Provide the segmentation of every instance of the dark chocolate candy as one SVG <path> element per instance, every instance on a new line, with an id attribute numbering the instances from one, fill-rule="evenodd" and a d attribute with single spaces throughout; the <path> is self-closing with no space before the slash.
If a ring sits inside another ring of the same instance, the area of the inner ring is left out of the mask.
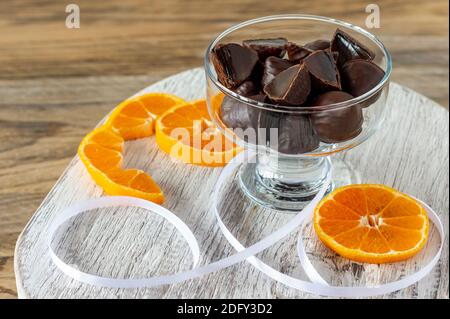
<path id="1" fill-rule="evenodd" d="M 288 57 L 289 60 L 293 62 L 298 63 L 303 59 L 313 52 L 315 50 L 312 50 L 303 46 L 298 45 L 292 42 L 288 42 L 286 45 L 286 49 Z"/>
<path id="2" fill-rule="evenodd" d="M 222 102 L 220 115 L 223 123 L 228 127 L 234 129 L 238 128 L 245 129 L 251 127 L 256 128 L 258 117 L 257 112 L 254 112 L 254 108 L 231 97 L 225 96 Z"/>
<path id="3" fill-rule="evenodd" d="M 307 99 L 311 90 L 311 82 L 309 72 L 303 64 L 301 65 L 295 65 L 281 72 L 270 82 L 264 86 L 264 91 L 267 95 L 269 99 L 281 105 L 302 105 Z"/>
<path id="4" fill-rule="evenodd" d="M 334 59 L 336 64 L 338 63 L 338 61 L 339 53 L 334 51 L 331 51 L 331 53 Z"/>
<path id="5" fill-rule="evenodd" d="M 312 82 L 315 88 L 318 92 L 329 90 L 341 90 L 341 85 L 339 72 L 333 55 L 328 51 L 319 50 L 314 52 L 305 58 L 303 62 L 310 73 Z"/>
<path id="6" fill-rule="evenodd" d="M 247 80 L 238 86 L 235 90 L 236 93 L 243 96 L 247 97 L 249 96 L 258 94 L 259 90 L 260 90 L 260 86 L 254 83 L 253 81 Z"/>
<path id="7" fill-rule="evenodd" d="M 345 92 L 341 91 L 331 91 L 320 95 L 316 98 L 312 104 L 312 106 L 325 106 L 342 102 L 355 98 L 353 96 Z"/>
<path id="8" fill-rule="evenodd" d="M 325 50 L 329 49 L 331 44 L 329 40 L 326 40 L 320 39 L 308 43 L 303 46 L 308 49 L 313 51 L 320 50 Z"/>
<path id="9" fill-rule="evenodd" d="M 385 73 L 379 66 L 372 62 L 360 59 L 356 59 L 347 62 L 343 65 L 341 73 L 345 91 L 349 92 L 351 94 L 356 97 L 361 95 L 369 91 L 377 85 L 381 81 L 385 74 Z"/>
<path id="10" fill-rule="evenodd" d="M 263 103 L 267 102 L 267 96 L 264 94 L 258 93 L 260 94 L 256 94 L 248 97 L 250 99 L 254 100 L 258 102 Z"/>
<path id="11" fill-rule="evenodd" d="M 287 154 L 301 154 L 312 151 L 318 148 L 320 141 L 313 128 L 309 117 L 305 115 L 289 115 L 283 117 L 281 122 L 279 135 L 278 150 L 279 152 Z"/>
<path id="12" fill-rule="evenodd" d="M 274 79 L 276 75 L 277 75 L 283 71 L 294 65 L 294 63 L 290 61 L 276 57 L 273 57 L 273 56 L 266 59 L 264 65 L 264 72 L 262 78 L 262 85 L 264 86 L 266 85 Z"/>
<path id="13" fill-rule="evenodd" d="M 259 116 L 259 126 L 260 128 L 259 143 L 264 144 L 268 147 L 281 153 L 288 154 L 301 154 L 315 150 L 319 146 L 320 141 L 313 128 L 310 119 L 307 115 L 291 115 L 272 111 L 262 110 Z"/>
<path id="14" fill-rule="evenodd" d="M 351 106 L 328 110 L 319 110 L 311 115 L 311 120 L 315 131 L 322 142 L 329 143 L 336 143 L 345 141 L 354 138 L 361 133 L 363 121 L 363 115 L 361 105 L 353 105 Z M 346 92 L 338 91 L 332 91 L 319 95 L 313 103 L 314 106 L 323 106 L 343 102 L 351 99 L 354 97 Z"/>
<path id="15" fill-rule="evenodd" d="M 257 39 L 247 40 L 243 41 L 243 46 L 255 50 L 258 54 L 259 58 L 261 62 L 264 62 L 268 57 L 273 56 L 280 58 L 284 56 L 285 52 L 285 46 L 287 42 L 286 38 L 279 38 Z"/>
<path id="16" fill-rule="evenodd" d="M 225 96 L 222 102 L 220 113 L 220 117 L 225 126 L 233 130 L 237 137 L 238 137 L 249 143 L 256 144 L 258 140 L 258 124 L 260 109 L 239 101 L 231 97 Z M 266 97 L 265 95 L 261 94 L 250 96 L 247 98 L 260 102 L 264 102 Z"/>
<path id="17" fill-rule="evenodd" d="M 338 61 L 338 65 L 342 66 L 346 62 L 355 59 L 373 60 L 375 54 L 368 48 L 348 34 L 340 29 L 337 29 L 331 42 L 331 50 L 339 53 Z"/>
<path id="18" fill-rule="evenodd" d="M 211 59 L 217 74 L 219 82 L 228 88 L 234 88 L 249 78 L 252 73 L 254 68 L 258 61 L 258 55 L 255 51 L 234 43 L 228 44 L 219 44 L 215 46 L 211 53 Z"/>

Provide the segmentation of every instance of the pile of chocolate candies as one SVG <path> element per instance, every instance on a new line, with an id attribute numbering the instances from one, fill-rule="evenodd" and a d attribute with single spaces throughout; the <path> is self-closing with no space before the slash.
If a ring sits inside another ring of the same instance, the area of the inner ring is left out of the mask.
<path id="1" fill-rule="evenodd" d="M 346 101 L 368 92 L 378 84 L 384 76 L 384 71 L 372 61 L 375 56 L 373 52 L 344 31 L 337 29 L 331 41 L 325 40 L 317 40 L 300 46 L 283 38 L 260 39 L 244 40 L 242 45 L 235 43 L 222 43 L 215 46 L 210 55 L 218 80 L 222 85 L 240 95 L 252 100 L 273 105 L 273 112 L 248 105 L 226 95 L 223 99 L 219 113 L 223 122 L 228 128 L 245 130 L 251 127 L 260 133 L 262 128 L 267 131 L 273 128 L 278 128 L 278 140 L 269 142 L 269 134 L 264 132 L 264 140 L 258 139 L 259 144 L 264 143 L 276 148 L 279 152 L 289 154 L 300 154 L 313 151 L 318 147 L 321 141 L 325 143 L 339 143 L 353 138 L 361 133 L 363 120 L 362 108 L 371 104 L 359 104 L 327 111 L 323 111 L 325 106 Z M 300 107 L 316 107 L 318 111 L 305 115 L 276 111 L 277 106 Z M 248 139 L 248 133 L 243 137 Z M 247 141 L 253 143 L 257 141 Z"/>

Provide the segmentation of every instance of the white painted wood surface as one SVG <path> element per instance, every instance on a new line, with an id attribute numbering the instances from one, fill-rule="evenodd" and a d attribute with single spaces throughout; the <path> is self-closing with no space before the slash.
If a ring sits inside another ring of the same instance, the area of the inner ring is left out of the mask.
<path id="1" fill-rule="evenodd" d="M 17 241 L 15 257 L 15 271 L 19 297 L 24 298 L 266 298 L 314 298 L 318 297 L 288 288 L 267 277 L 245 262 L 205 277 L 174 285 L 148 289 L 116 289 L 102 288 L 79 283 L 65 276 L 52 264 L 46 246 L 47 230 L 54 217 L 67 206 L 84 199 L 102 196 L 102 190 L 94 184 L 76 156 L 33 216 Z M 392 83 L 390 95 L 387 120 L 382 129 L 364 144 L 341 155 L 361 172 L 362 182 L 386 184 L 418 197 L 428 203 L 439 213 L 448 233 L 449 199 L 449 113 L 432 101 L 406 88 Z M 104 210 L 79 217 L 61 229 L 58 250 L 63 259 L 88 272 L 122 278 L 139 277 L 173 273 L 190 267 L 191 257 L 188 249 L 180 234 L 160 218 L 137 209 L 104 209 Z M 166 196 L 165 206 L 184 220 L 193 231 L 201 246 L 203 265 L 234 252 L 222 236 L 209 209 L 211 191 L 221 169 L 187 165 L 174 161 L 166 154 L 158 150 L 153 137 L 126 143 L 125 160 L 127 166 L 143 169 L 150 173 L 162 188 Z M 304 234 L 312 261 L 327 280 L 334 285 L 371 285 L 398 279 L 421 266 L 432 254 L 437 243 L 437 232 L 432 228 L 428 243 L 424 250 L 411 260 L 393 265 L 372 265 L 349 262 L 328 251 L 309 227 Z M 231 201 L 234 213 L 228 225 L 245 245 L 251 244 L 271 232 L 289 219 L 291 215 L 266 213 L 264 209 L 243 207 L 241 203 Z M 449 278 L 448 234 L 440 263 L 429 276 L 409 288 L 381 297 L 386 298 L 448 298 Z M 179 74 L 146 88 L 144 92 L 157 91 L 171 92 L 188 100 L 204 97 L 204 75 L 200 68 Z M 295 245 L 296 234 L 257 256 L 287 274 L 306 279 L 296 259 Z"/>

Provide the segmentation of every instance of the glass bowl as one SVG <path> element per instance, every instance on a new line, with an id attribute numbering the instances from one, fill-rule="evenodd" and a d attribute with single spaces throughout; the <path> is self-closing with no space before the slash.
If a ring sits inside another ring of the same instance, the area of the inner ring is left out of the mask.
<path id="1" fill-rule="evenodd" d="M 330 188 L 334 186 L 358 182 L 357 174 L 345 163 L 329 159 L 330 155 L 356 147 L 373 135 L 380 127 L 384 119 L 392 64 L 390 54 L 381 42 L 372 34 L 357 26 L 331 18 L 308 15 L 277 15 L 250 20 L 227 29 L 211 42 L 205 54 L 205 67 L 207 86 L 207 102 L 209 112 L 214 123 L 225 136 L 244 148 L 257 151 L 256 162 L 242 164 L 238 176 L 241 187 L 246 195 L 261 204 L 275 209 L 286 210 L 298 210 L 307 204 L 321 187 L 329 170 L 333 167 L 333 176 L 334 182 Z M 385 74 L 381 81 L 373 89 L 362 95 L 347 101 L 323 106 L 282 106 L 253 100 L 234 92 L 220 83 L 210 57 L 213 48 L 219 43 L 240 43 L 244 40 L 283 37 L 292 42 L 302 44 L 319 39 L 331 39 L 337 27 L 347 33 L 375 53 L 374 63 L 384 70 Z"/>

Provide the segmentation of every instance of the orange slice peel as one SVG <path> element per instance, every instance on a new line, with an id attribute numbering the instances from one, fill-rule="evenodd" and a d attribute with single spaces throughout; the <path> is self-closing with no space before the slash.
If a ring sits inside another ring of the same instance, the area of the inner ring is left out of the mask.
<path id="1" fill-rule="evenodd" d="M 174 95 L 163 93 L 149 93 L 126 100 L 118 105 L 110 114 L 103 125 L 86 135 L 80 144 L 78 150 L 78 155 L 95 183 L 103 188 L 104 192 L 111 195 L 121 195 L 138 197 L 162 204 L 164 200 L 163 192 L 148 174 L 140 170 L 123 168 L 123 151 L 124 141 L 148 137 L 155 133 L 155 124 L 160 123 L 156 139 L 162 150 L 188 163 L 211 166 L 223 166 L 236 155 L 238 150 L 233 143 L 228 143 L 222 148 L 222 143 L 225 139 L 213 125 L 208 113 L 205 100 L 200 100 L 189 103 Z M 175 138 L 165 133 L 183 129 L 187 135 L 185 139 Z M 211 140 L 219 141 L 219 147 L 209 149 Z M 213 161 L 207 162 L 207 158 Z"/>
<path id="2" fill-rule="evenodd" d="M 122 168 L 123 158 L 122 154 L 124 141 L 123 137 L 109 127 L 105 126 L 101 126 L 88 134 L 81 142 L 78 149 L 78 155 L 92 178 L 107 194 L 112 195 L 134 196 L 152 201 L 156 203 L 162 203 L 164 199 L 163 193 L 155 182 L 144 172 L 139 170 Z"/>
<path id="3" fill-rule="evenodd" d="M 175 105 L 185 103 L 185 101 L 180 98 L 170 94 L 158 93 L 150 93 L 126 100 L 118 105 L 109 116 L 105 124 L 107 126 L 122 136 L 125 140 L 129 140 L 148 137 L 154 134 L 154 126 L 156 118 L 167 110 Z"/>
<path id="4" fill-rule="evenodd" d="M 92 178 L 107 194 L 139 197 L 157 203 L 163 203 L 164 199 L 162 191 L 149 175 L 140 170 L 123 168 L 123 147 L 126 140 L 148 137 L 153 135 L 155 121 L 158 116 L 168 109 L 185 101 L 180 98 L 170 94 L 160 93 L 149 93 L 125 101 L 119 104 L 110 114 L 103 125 L 86 135 L 80 144 L 78 150 L 78 155 Z"/>
<path id="5" fill-rule="evenodd" d="M 429 221 L 425 209 L 414 199 L 394 189 L 383 185 L 363 184 L 340 187 L 323 199 L 315 209 L 314 214 L 314 228 L 320 240 L 329 248 L 345 258 L 360 262 L 381 264 L 405 260 L 417 254 L 423 247 L 427 241 L 429 230 Z"/>
<path id="6" fill-rule="evenodd" d="M 207 166 L 223 166 L 231 160 L 241 149 L 222 134 L 213 123 L 207 109 L 206 100 L 199 100 L 189 103 L 180 104 L 173 107 L 160 116 L 156 121 L 155 129 L 156 133 L 156 141 L 160 149 L 174 157 L 186 163 Z"/>

